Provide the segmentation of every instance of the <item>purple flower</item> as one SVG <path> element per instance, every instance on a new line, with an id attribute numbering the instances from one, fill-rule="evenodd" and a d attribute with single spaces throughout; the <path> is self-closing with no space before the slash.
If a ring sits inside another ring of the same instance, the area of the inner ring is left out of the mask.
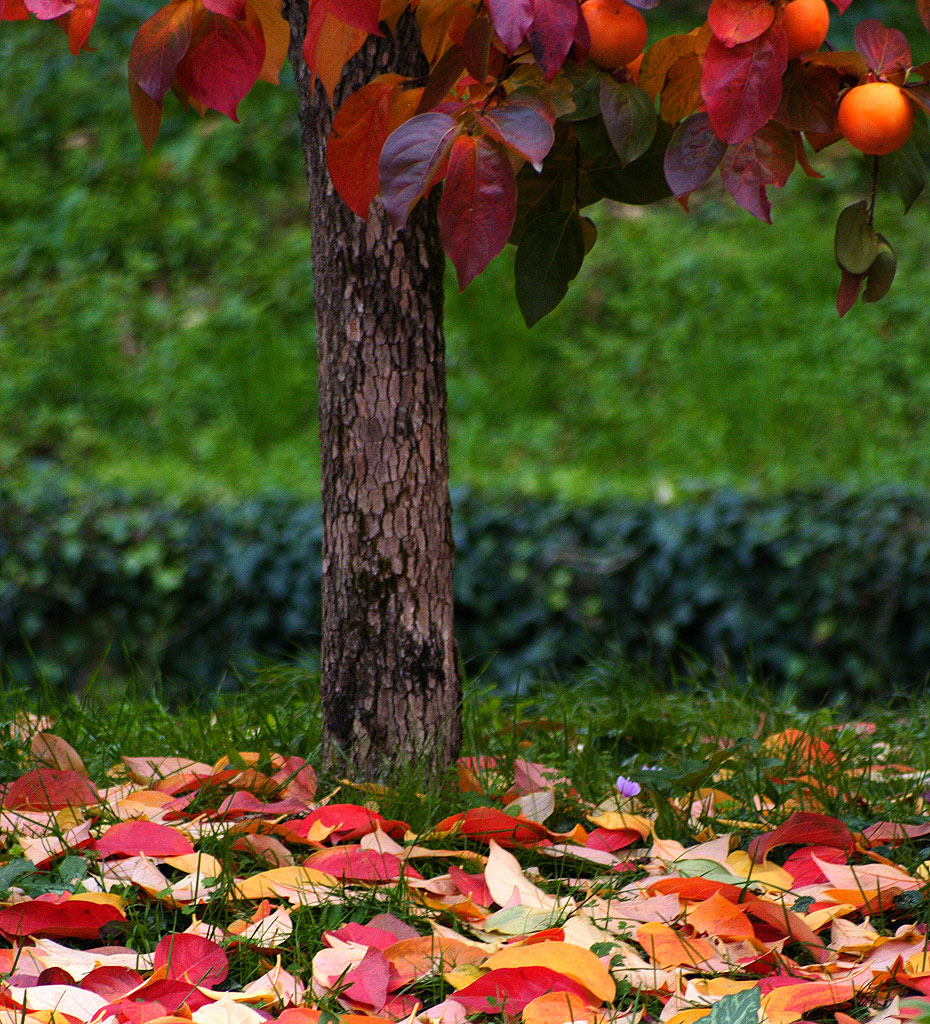
<path id="1" fill-rule="evenodd" d="M 629 798 L 638 795 L 641 790 L 640 784 L 622 775 L 617 778 L 615 786 L 621 796 Z"/>

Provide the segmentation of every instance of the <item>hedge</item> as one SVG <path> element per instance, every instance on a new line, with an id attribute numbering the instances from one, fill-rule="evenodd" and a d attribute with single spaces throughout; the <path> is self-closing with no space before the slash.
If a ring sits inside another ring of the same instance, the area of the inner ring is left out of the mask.
<path id="1" fill-rule="evenodd" d="M 794 683 L 815 696 L 842 691 L 863 697 L 924 683 L 930 663 L 930 495 L 889 488 L 859 494 L 828 490 L 763 498 L 725 491 L 670 505 L 628 501 L 582 508 L 541 500 L 491 500 L 469 491 L 455 494 L 456 594 L 459 644 L 468 671 L 485 673 L 505 689 L 572 668 L 614 640 L 633 662 L 644 661 L 660 672 L 693 657 L 740 672 L 749 663 L 756 674 Z M 320 509 L 286 495 L 269 495 L 235 504 L 159 499 L 44 482 L 21 489 L 0 485 L 0 663 L 7 678 L 30 679 L 38 674 L 76 686 L 93 673 L 132 670 L 185 687 L 212 688 L 255 654 L 278 658 L 314 648 L 319 633 Z"/>

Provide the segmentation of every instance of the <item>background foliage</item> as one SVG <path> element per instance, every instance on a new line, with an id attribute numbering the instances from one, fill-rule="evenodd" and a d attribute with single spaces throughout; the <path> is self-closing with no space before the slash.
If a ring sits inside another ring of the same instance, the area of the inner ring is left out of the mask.
<path id="1" fill-rule="evenodd" d="M 724 646 L 749 653 L 761 670 L 823 689 L 921 681 L 928 643 L 918 610 L 926 588 L 925 498 L 870 487 L 929 485 L 930 319 L 922 290 L 930 223 L 925 199 L 904 220 L 892 198 L 882 199 L 882 224 L 903 258 L 898 285 L 883 303 L 836 320 L 832 228 L 838 210 L 869 188 L 864 161 L 821 155 L 825 182 L 795 181 L 776 199 L 772 229 L 757 223 L 717 195 L 701 198 L 689 218 L 674 206 L 643 210 L 614 207 L 601 214 L 599 243 L 562 307 L 529 333 L 515 305 L 507 252 L 461 296 L 450 280 L 447 321 L 453 478 L 501 497 L 496 503 L 463 491 L 458 504 L 458 589 L 463 649 L 473 673 L 493 654 L 491 673 L 513 685 L 550 666 L 568 666 L 609 637 L 624 639 L 630 653 L 660 663 L 679 643 L 715 660 Z M 305 500 L 318 486 L 309 236 L 293 91 L 260 87 L 242 106 L 243 126 L 171 112 L 151 161 L 135 137 L 124 87 L 130 34 L 149 6 L 105 3 L 92 52 L 74 61 L 54 27 L 7 24 L 0 36 L 0 175 L 0 469 L 4 473 L 0 655 L 18 673 L 39 668 L 78 684 L 112 646 L 111 667 L 123 656 L 180 679 L 219 679 L 231 636 L 270 653 L 313 643 L 319 519 Z M 911 5 L 856 2 L 856 11 L 898 23 Z M 133 500 L 94 487 L 114 485 L 157 497 Z M 694 16 L 679 4 L 665 15 L 690 26 Z M 502 500 L 519 493 L 546 501 Z"/>
<path id="2" fill-rule="evenodd" d="M 456 507 L 457 566 L 455 584 L 460 650 L 472 675 L 494 654 L 486 676 L 511 690 L 552 672 L 569 670 L 613 640 L 633 661 L 650 662 L 659 676 L 694 659 L 743 674 L 748 664 L 757 674 L 801 685 L 810 697 L 847 692 L 863 698 L 925 681 L 930 650 L 926 602 L 930 586 L 930 497 L 887 488 L 858 495 L 831 491 L 755 499 L 725 491 L 668 506 L 630 500 L 582 508 L 536 499 L 489 502 L 478 494 L 458 493 Z M 292 655 L 311 645 L 319 629 L 320 518 L 318 508 L 287 496 L 259 498 L 235 504 L 130 499 L 118 493 L 70 492 L 45 479 L 31 491 L 0 490 L 0 661 L 23 678 L 39 671 L 77 686 L 94 674 L 126 670 L 127 662 L 149 678 L 161 672 L 170 683 L 210 687 L 222 678 L 231 660 L 242 666 L 251 655 Z"/>

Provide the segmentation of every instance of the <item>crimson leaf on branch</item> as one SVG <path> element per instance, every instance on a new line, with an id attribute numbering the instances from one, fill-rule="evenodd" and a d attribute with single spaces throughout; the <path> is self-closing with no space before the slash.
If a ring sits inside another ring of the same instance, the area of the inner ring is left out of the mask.
<path id="1" fill-rule="evenodd" d="M 144 93 L 159 105 L 173 82 L 178 64 L 187 52 L 192 39 L 194 6 L 192 0 L 183 0 L 163 7 L 141 25 L 131 45 L 129 59 L 129 75 Z"/>
<path id="2" fill-rule="evenodd" d="M 478 120 L 485 132 L 533 164 L 540 165 L 552 147 L 555 138 L 552 119 L 544 113 L 545 108 L 521 103 L 505 103 L 479 116 Z"/>
<path id="3" fill-rule="evenodd" d="M 380 0 L 322 0 L 322 5 L 339 21 L 370 34 L 380 35 L 379 20 Z"/>
<path id="4" fill-rule="evenodd" d="M 675 131 L 670 141 L 664 157 L 664 167 L 665 177 L 674 195 L 678 198 L 685 196 L 705 185 L 722 160 L 726 147 L 713 131 L 707 113 L 697 113 L 684 121 Z"/>
<path id="5" fill-rule="evenodd" d="M 789 130 L 782 125 L 772 122 L 762 128 L 758 133 L 739 145 L 728 147 L 721 164 L 721 175 L 724 186 L 739 205 L 761 220 L 770 223 L 770 206 L 766 189 L 769 184 L 782 188 L 790 176 L 795 164 L 795 152 L 794 139 Z"/>
<path id="6" fill-rule="evenodd" d="M 508 156 L 489 139 L 481 136 L 461 135 L 454 141 L 449 157 L 449 163 L 438 211 L 441 240 L 456 269 L 461 291 L 502 250 L 510 235 L 516 217 L 516 185 L 513 167 Z"/>
<path id="7" fill-rule="evenodd" d="M 835 68 L 797 62 L 791 63 L 783 79 L 783 95 L 777 115 L 779 121 L 791 130 L 808 132 L 829 133 L 834 129 L 837 98 L 840 85 L 840 76 Z"/>
<path id="8" fill-rule="evenodd" d="M 264 36 L 257 18 L 239 21 L 206 11 L 198 24 L 188 51 L 177 65 L 176 82 L 192 99 L 237 121 L 236 107 L 256 82 L 263 66 L 265 51 Z"/>
<path id="9" fill-rule="evenodd" d="M 653 101 L 638 87 L 629 83 L 618 83 L 606 75 L 601 79 L 600 94 L 600 110 L 608 136 L 623 166 L 639 158 L 649 149 L 656 132 L 657 119 Z"/>
<path id="10" fill-rule="evenodd" d="M 476 18 L 467 28 L 464 34 L 462 47 L 467 71 L 479 82 L 483 82 L 487 76 L 491 42 L 493 35 L 493 28 L 488 18 Z"/>
<path id="11" fill-rule="evenodd" d="M 580 7 L 576 0 L 535 0 L 532 21 L 527 31 L 534 56 L 547 81 L 551 81 L 562 67 L 574 41 L 576 29 L 581 18 Z"/>
<path id="12" fill-rule="evenodd" d="M 527 326 L 531 327 L 555 308 L 566 294 L 570 281 L 576 277 L 581 267 L 585 253 L 584 235 L 582 221 L 575 209 L 546 213 L 530 221 L 522 234 L 516 255 L 514 268 L 516 297 Z"/>
<path id="13" fill-rule="evenodd" d="M 534 0 L 488 0 L 488 9 L 494 29 L 509 53 L 513 53 L 522 43 L 533 21 L 534 11 Z"/>
<path id="14" fill-rule="evenodd" d="M 912 57 L 910 47 L 904 34 L 896 29 L 888 28 L 878 19 L 870 18 L 858 22 L 855 31 L 855 42 L 856 48 L 866 60 L 871 70 L 877 74 L 889 74 L 910 68 L 912 64 Z"/>
<path id="15" fill-rule="evenodd" d="M 781 100 L 782 78 L 787 66 L 787 49 L 785 33 L 780 26 L 774 26 L 754 40 L 728 48 L 715 37 L 710 38 L 704 57 L 701 81 L 701 92 L 713 130 L 722 141 L 731 144 L 739 144 L 757 132 L 777 111 Z"/>
<path id="16" fill-rule="evenodd" d="M 75 6 L 74 0 L 25 0 L 26 9 L 40 20 L 51 20 L 69 13 Z"/>
<path id="17" fill-rule="evenodd" d="M 427 193 L 439 178 L 442 165 L 463 126 L 448 114 L 435 111 L 417 115 L 395 130 L 384 143 L 379 162 L 379 176 L 385 209 L 394 227 L 398 229 L 403 227 L 414 204 Z"/>
<path id="18" fill-rule="evenodd" d="M 756 39 L 772 25 L 774 18 L 774 7 L 766 0 L 712 0 L 707 16 L 708 22 L 716 38 L 726 46 L 730 47 Z"/>
<path id="19" fill-rule="evenodd" d="M 237 19 L 241 19 L 245 18 L 246 6 L 245 0 L 202 0 L 204 7 L 208 10 L 226 17 Z"/>
<path id="20" fill-rule="evenodd" d="M 392 74 L 378 77 L 351 94 L 342 104 L 335 116 L 327 145 L 327 167 L 334 185 L 346 204 L 359 217 L 367 219 L 370 205 L 379 189 L 379 161 L 383 146 L 391 130 L 392 98 L 398 86 L 404 80 L 398 75 Z"/>

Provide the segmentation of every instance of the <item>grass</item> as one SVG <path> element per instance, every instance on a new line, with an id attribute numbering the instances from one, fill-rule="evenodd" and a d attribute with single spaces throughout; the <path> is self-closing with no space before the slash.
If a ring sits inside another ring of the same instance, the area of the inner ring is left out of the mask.
<path id="1" fill-rule="evenodd" d="M 291 88 L 261 88 L 242 105 L 242 124 L 189 118 L 169 103 L 163 137 L 150 160 L 142 155 L 125 101 L 124 65 L 134 14 L 105 9 L 95 52 L 73 60 L 58 35 L 37 24 L 14 25 L 0 37 L 2 122 L 0 132 L 0 352 L 0 468 L 9 475 L 49 460 L 80 476 L 167 491 L 233 495 L 280 488 L 315 494 L 319 479 L 315 414 L 312 294 L 303 174 Z M 887 300 L 836 319 L 832 229 L 838 211 L 869 186 L 864 161 L 815 159 L 830 175 L 824 183 L 796 177 L 775 201 L 773 228 L 761 224 L 715 194 L 696 202 L 690 217 L 671 204 L 652 209 L 606 208 L 599 215 L 600 239 L 562 308 L 529 332 L 516 311 L 508 251 L 460 297 L 449 280 L 447 316 L 453 479 L 500 490 L 563 494 L 578 499 L 621 493 L 647 495 L 723 485 L 771 490 L 835 480 L 860 487 L 893 480 L 930 485 L 927 444 L 930 389 L 930 317 L 920 289 L 930 213 L 923 199 L 905 220 L 889 197 L 879 203 L 879 225 L 901 254 L 899 279 Z"/>
<path id="2" fill-rule="evenodd" d="M 164 823 L 195 839 L 197 871 L 182 858 L 136 857 L 133 880 L 113 885 L 113 861 L 68 837 L 68 829 L 85 819 L 96 836 L 128 818 L 126 804 L 49 815 L 50 837 L 65 848 L 38 868 L 26 858 L 36 840 L 8 831 L 0 858 L 0 902 L 19 901 L 0 913 L 0 930 L 11 927 L 9 910 L 56 898 L 65 920 L 70 896 L 107 888 L 121 915 L 102 928 L 93 956 L 163 954 L 169 941 L 183 952 L 184 931 L 209 939 L 196 948 L 201 970 L 218 959 L 229 973 L 206 988 L 235 994 L 273 968 L 316 988 L 296 1000 L 340 1017 L 349 980 L 337 967 L 326 984 L 324 947 L 348 951 L 326 933 L 354 926 L 401 928 L 467 943 L 489 955 L 505 941 L 551 928 L 601 928 L 584 941 L 613 968 L 615 1012 L 643 1011 L 646 1022 L 657 1020 L 670 994 L 648 981 L 653 967 L 636 968 L 636 958 L 657 956 L 626 903 L 657 877 L 690 880 L 699 861 L 680 860 L 690 847 L 724 835 L 736 851 L 801 809 L 822 829 L 857 832 L 879 821 L 925 823 L 930 795 L 930 718 L 925 697 L 886 701 L 881 707 L 855 709 L 864 720 L 848 721 L 848 709 L 801 710 L 790 695 L 769 693 L 763 684 L 741 689 L 725 678 L 711 677 L 691 688 L 656 689 L 644 675 L 610 659 L 593 666 L 570 687 L 553 686 L 513 700 L 472 689 L 464 705 L 466 746 L 481 791 L 461 792 L 452 775 L 429 786 L 410 774 L 394 789 L 373 788 L 354 780 L 321 778 L 317 797 L 299 812 L 270 811 L 243 830 L 216 813 L 227 792 L 222 780 L 179 792 Z M 150 690 L 116 695 L 90 687 L 81 698 L 44 690 L 4 692 L 0 781 L 18 778 L 34 761 L 35 733 L 51 730 L 82 756 L 84 769 L 98 785 L 118 785 L 127 778 L 119 758 L 173 755 L 256 770 L 254 793 L 270 798 L 257 784 L 274 769 L 273 754 L 295 754 L 318 765 L 320 713 L 313 679 L 272 664 L 235 693 L 211 697 L 196 706 L 172 707 Z M 297 845 L 276 829 L 316 808 L 316 801 L 362 806 L 410 826 L 401 840 L 427 885 L 442 886 L 451 862 L 494 886 L 498 871 L 517 871 L 533 894 L 515 904 L 488 915 L 460 914 L 402 881 L 372 885 L 346 881 L 287 900 L 285 890 L 268 890 L 264 902 L 246 893 L 270 866 L 260 849 L 242 841 L 247 832 L 278 835 L 278 849 L 301 862 L 359 849 L 357 836 Z M 575 835 L 562 856 L 530 839 L 499 855 L 480 834 L 439 835 L 434 827 L 450 813 L 505 804 L 517 770 L 527 762 L 545 765 L 555 776 L 546 828 Z M 871 915 L 847 907 L 843 915 L 863 943 L 911 940 L 930 924 L 930 899 L 921 887 L 872 899 Z M 584 858 L 576 829 L 610 831 L 652 821 L 655 836 L 620 850 L 612 870 Z M 913 839 L 853 855 L 863 871 L 878 863 L 922 878 L 930 850 L 919 829 Z M 65 947 L 81 949 L 87 942 L 59 936 L 54 943 L 0 948 L 0 968 L 28 987 L 31 951 L 77 971 Z M 477 974 L 450 974 L 441 962 L 400 990 L 426 1007 L 438 1004 Z M 779 969 L 802 983 L 817 970 L 796 933 L 778 944 Z M 859 987 L 848 1011 L 864 1021 L 893 995 L 886 987 Z M 702 860 L 700 874 L 732 886 L 736 852 L 726 861 Z M 763 869 L 772 872 L 805 843 L 796 838 L 773 850 Z M 612 786 L 618 773 L 639 781 L 643 792 L 620 803 Z M 262 920 L 281 931 L 277 939 L 243 940 L 243 930 Z M 769 883 L 741 884 L 753 908 L 763 896 L 780 907 Z M 812 889 L 786 894 L 792 912 L 803 916 L 812 906 Z M 71 974 L 46 975 L 38 984 L 54 984 L 66 1011 Z M 670 923 L 687 945 L 706 941 L 684 931 L 684 908 Z M 722 975 L 746 983 L 759 980 L 734 963 Z M 147 810 L 160 793 L 137 782 L 122 798 L 142 789 Z M 831 1021 L 830 1010 L 809 1005 L 805 1020 Z M 562 955 L 578 956 L 578 933 L 568 933 Z M 819 736 L 830 745 L 830 758 L 808 754 Z M 370 933 L 342 932 L 343 941 L 371 943 Z M 141 989 L 133 1000 L 155 999 L 155 990 Z M 591 818 L 619 809 L 629 818 Z M 720 857 L 703 845 L 692 857 Z M 697 976 L 720 977 L 720 966 Z M 548 930 L 538 940 L 562 941 Z M 647 916 L 661 932 L 670 926 Z"/>

